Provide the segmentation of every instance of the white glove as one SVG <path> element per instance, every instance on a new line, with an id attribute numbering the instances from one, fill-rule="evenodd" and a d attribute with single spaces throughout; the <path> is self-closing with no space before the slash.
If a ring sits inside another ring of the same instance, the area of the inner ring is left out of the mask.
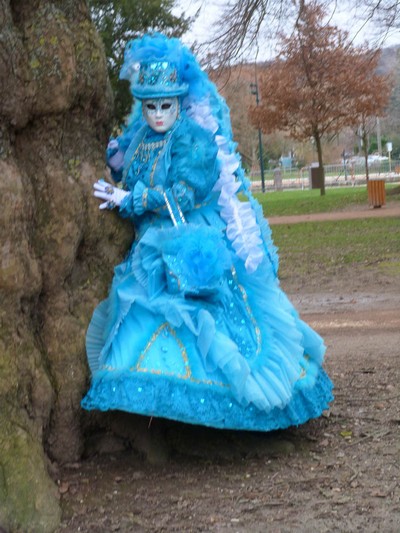
<path id="1" fill-rule="evenodd" d="M 131 194 L 108 183 L 103 180 L 100 180 L 93 184 L 94 192 L 94 196 L 101 199 L 106 201 L 99 206 L 100 209 L 112 209 L 116 207 L 116 206 L 120 206 L 125 197 Z"/>

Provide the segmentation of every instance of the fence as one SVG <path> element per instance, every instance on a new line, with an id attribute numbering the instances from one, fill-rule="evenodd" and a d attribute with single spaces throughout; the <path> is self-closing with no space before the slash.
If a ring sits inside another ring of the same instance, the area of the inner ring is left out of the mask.
<path id="1" fill-rule="evenodd" d="M 354 163 L 346 162 L 346 166 L 342 164 L 324 166 L 325 174 L 325 183 L 326 187 L 360 185 L 366 182 L 365 164 L 360 162 Z M 304 167 L 300 169 L 296 168 L 280 168 L 283 189 L 295 189 L 297 188 L 306 189 L 310 188 L 310 167 Z M 385 161 L 373 161 L 368 165 L 370 179 L 383 178 L 388 182 L 395 182 L 400 181 L 400 160 Z M 264 172 L 265 186 L 267 190 L 275 190 L 274 177 L 274 171 L 270 169 Z M 250 177 L 254 191 L 261 188 L 261 177 L 260 172 L 253 172 Z"/>

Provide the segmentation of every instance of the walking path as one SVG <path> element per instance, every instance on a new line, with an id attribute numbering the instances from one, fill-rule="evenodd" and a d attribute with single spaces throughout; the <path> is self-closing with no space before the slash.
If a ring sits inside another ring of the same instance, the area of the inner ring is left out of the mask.
<path id="1" fill-rule="evenodd" d="M 324 213 L 318 213 L 301 215 L 279 216 L 267 217 L 270 225 L 285 224 L 292 224 L 304 222 L 332 221 L 341 220 L 349 220 L 367 218 L 396 217 L 400 217 L 400 203 L 396 202 L 379 208 L 374 208 L 366 206 L 359 209 L 347 211 Z"/>

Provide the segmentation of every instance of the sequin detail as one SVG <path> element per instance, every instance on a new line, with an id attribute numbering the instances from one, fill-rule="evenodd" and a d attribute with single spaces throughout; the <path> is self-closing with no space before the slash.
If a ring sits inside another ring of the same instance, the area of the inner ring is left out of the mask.
<path id="1" fill-rule="evenodd" d="M 152 86 L 159 85 L 167 87 L 170 87 L 176 84 L 178 78 L 176 64 L 165 61 L 159 61 L 161 62 L 142 63 L 138 79 L 138 84 L 144 86 Z"/>

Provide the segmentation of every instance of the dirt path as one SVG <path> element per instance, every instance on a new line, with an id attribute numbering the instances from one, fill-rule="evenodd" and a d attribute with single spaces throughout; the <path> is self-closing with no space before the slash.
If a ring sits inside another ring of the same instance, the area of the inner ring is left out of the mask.
<path id="1" fill-rule="evenodd" d="M 238 532 L 242 533 L 289 532 L 319 533 L 337 531 L 373 533 L 397 533 L 400 529 L 400 417 L 399 406 L 400 388 L 400 291 L 382 293 L 382 288 L 374 287 L 379 296 L 375 301 L 373 292 L 348 296 L 297 294 L 294 299 L 303 317 L 323 335 L 328 348 L 326 367 L 335 384 L 335 401 L 326 415 L 297 428 L 266 434 L 226 432 L 175 424 L 167 428 L 170 456 L 167 462 L 157 465 L 148 463 L 136 452 L 123 449 L 122 442 L 110 441 L 103 451 L 112 452 L 95 456 L 79 464 L 71 465 L 60 472 L 60 483 L 64 512 L 64 522 L 60 531 L 107 533 L 114 531 L 129 532 Z M 152 434 L 157 443 L 157 429 L 156 421 Z"/>
<path id="2" fill-rule="evenodd" d="M 380 208 L 373 208 L 364 206 L 360 206 L 360 208 L 349 211 L 326 213 L 318 213 L 303 215 L 282 216 L 276 217 L 269 217 L 268 221 L 270 225 L 283 224 L 291 224 L 303 222 L 329 221 L 342 220 L 347 220 L 367 218 L 396 217 L 400 217 L 400 205 L 397 201 L 396 203 L 391 203 Z"/>
<path id="3" fill-rule="evenodd" d="M 119 438 L 107 433 L 94 436 L 95 446 L 86 460 L 63 468 L 58 474 L 64 517 L 60 532 L 125 533 L 135 532 L 298 533 L 358 532 L 369 533 L 399 533 L 400 523 L 400 275 L 388 281 L 367 271 L 367 282 L 360 284 L 357 273 L 332 281 L 322 289 L 315 283 L 299 288 L 293 279 L 283 286 L 304 319 L 324 337 L 327 347 L 326 368 L 335 385 L 335 400 L 324 416 L 296 428 L 265 434 L 214 430 L 152 420 L 145 443 L 132 435 Z M 372 216 L 399 216 L 400 209 L 394 213 L 388 208 L 367 211 Z M 146 428 L 149 420 L 141 419 Z M 146 453 L 151 462 L 142 459 Z"/>

